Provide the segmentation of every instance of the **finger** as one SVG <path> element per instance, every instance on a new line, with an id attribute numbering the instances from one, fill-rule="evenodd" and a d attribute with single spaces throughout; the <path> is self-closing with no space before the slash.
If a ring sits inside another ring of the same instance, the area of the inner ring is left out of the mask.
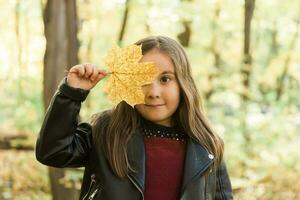
<path id="1" fill-rule="evenodd" d="M 78 66 L 80 65 L 75 65 L 73 66 L 72 66 L 68 72 L 71 73 L 78 73 Z"/>
<path id="2" fill-rule="evenodd" d="M 81 65 L 76 65 L 72 67 L 69 72 L 71 73 L 75 73 L 80 77 L 82 77 L 84 75 L 85 71 L 84 67 Z"/>
<path id="3" fill-rule="evenodd" d="M 82 77 L 83 77 L 85 73 L 85 69 L 84 66 L 80 65 L 79 67 L 78 65 L 79 76 Z"/>
<path id="4" fill-rule="evenodd" d="M 97 78 L 96 76 L 95 82 L 98 82 L 103 79 L 106 75 L 101 73 L 98 73 Z"/>
<path id="5" fill-rule="evenodd" d="M 93 74 L 94 68 L 91 64 L 84 64 L 85 72 L 85 78 L 88 78 Z"/>
<path id="6" fill-rule="evenodd" d="M 98 71 L 100 70 L 95 67 L 93 73 L 90 77 L 90 78 L 93 82 L 97 77 L 100 72 Z"/>
<path id="7" fill-rule="evenodd" d="M 66 72 L 73 73 L 77 72 L 75 70 L 75 66 L 74 66 L 69 69 L 71 70 L 66 70 Z"/>
<path id="8" fill-rule="evenodd" d="M 107 75 L 107 72 L 104 70 L 98 69 L 100 70 L 98 70 L 100 74 Z"/>

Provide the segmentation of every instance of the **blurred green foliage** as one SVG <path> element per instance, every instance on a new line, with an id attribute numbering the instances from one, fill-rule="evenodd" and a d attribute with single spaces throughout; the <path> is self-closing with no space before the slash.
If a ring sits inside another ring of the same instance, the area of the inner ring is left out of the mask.
<path id="1" fill-rule="evenodd" d="M 192 29 L 190 45 L 186 50 L 192 65 L 195 79 L 202 96 L 205 110 L 214 127 L 225 140 L 225 155 L 237 199 L 292 199 L 300 196 L 300 189 L 296 182 L 300 177 L 299 150 L 300 138 L 300 41 L 298 33 L 300 17 L 300 5 L 298 0 L 286 1 L 272 0 L 256 1 L 251 33 L 251 52 L 253 57 L 249 88 L 243 88 L 240 70 L 243 60 L 243 46 L 244 0 L 198 0 L 190 1 L 168 0 L 157 1 L 151 0 L 132 0 L 123 45 L 130 44 L 147 35 L 165 35 L 175 38 L 183 29 L 181 21 L 185 19 L 192 21 Z M 8 2 L 0 1 L 0 98 L 0 130 L 20 130 L 29 134 L 30 138 L 35 138 L 40 128 L 44 113 L 42 98 L 43 57 L 46 43 L 43 32 L 42 9 L 44 1 L 31 0 L 23 1 L 12 0 Z M 116 44 L 121 24 L 122 13 L 124 9 L 124 1 L 118 0 L 103 1 L 97 0 L 78 0 L 79 34 L 80 48 L 79 52 L 80 62 L 90 62 L 104 68 L 102 60 L 107 50 Z M 102 92 L 103 81 L 92 90 L 81 111 L 82 120 L 89 120 L 92 114 L 111 107 Z M 276 97 L 280 79 L 286 65 L 288 69 L 283 79 L 283 92 L 280 98 Z M 250 93 L 249 100 L 245 105 L 239 97 L 246 89 Z M 80 174 L 69 174 L 67 179 L 78 181 Z M 215 65 L 214 53 L 218 52 L 220 57 L 219 66 Z M 0 188 L 4 187 L 5 179 L 0 177 Z M 35 162 L 33 156 L 28 156 L 28 163 Z M 206 95 L 210 91 L 214 91 L 208 100 Z M 245 134 L 249 135 L 250 141 L 245 141 Z M 216 18 L 216 9 L 221 10 Z"/>

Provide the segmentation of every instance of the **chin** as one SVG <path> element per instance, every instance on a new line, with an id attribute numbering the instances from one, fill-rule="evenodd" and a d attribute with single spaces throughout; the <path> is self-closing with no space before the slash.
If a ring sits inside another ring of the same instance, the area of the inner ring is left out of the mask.
<path id="1" fill-rule="evenodd" d="M 158 110 L 148 109 L 143 106 L 145 105 L 138 105 L 140 106 L 135 106 L 135 108 L 138 112 L 141 115 L 146 119 L 154 122 L 158 121 L 163 121 L 170 117 L 171 115 L 173 115 L 168 112 L 164 112 L 164 110 Z"/>
<path id="2" fill-rule="evenodd" d="M 147 114 L 143 113 L 142 116 L 146 119 L 155 123 L 165 121 L 169 118 L 169 115 L 152 114 Z"/>
<path id="3" fill-rule="evenodd" d="M 153 122 L 162 121 L 166 119 L 166 118 L 158 116 L 145 116 L 143 117 Z"/>

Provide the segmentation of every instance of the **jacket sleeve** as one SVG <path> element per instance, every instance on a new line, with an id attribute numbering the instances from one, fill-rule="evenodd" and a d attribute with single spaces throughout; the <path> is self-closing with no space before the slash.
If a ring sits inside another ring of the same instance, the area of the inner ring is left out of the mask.
<path id="1" fill-rule="evenodd" d="M 89 92 L 88 90 L 85 90 L 68 86 L 66 82 L 66 77 L 65 77 L 54 95 L 46 112 L 44 119 L 36 144 L 36 157 L 39 162 L 46 165 L 56 167 L 81 167 L 85 165 L 88 153 L 91 147 L 92 134 L 91 133 L 91 125 L 87 123 L 82 123 L 78 124 L 78 120 L 81 104 L 86 98 Z"/>
<path id="2" fill-rule="evenodd" d="M 218 200 L 232 200 L 233 198 L 232 188 L 231 184 L 227 170 L 226 166 L 224 161 L 223 161 L 217 170 L 216 175 L 216 192 L 215 199 Z"/>

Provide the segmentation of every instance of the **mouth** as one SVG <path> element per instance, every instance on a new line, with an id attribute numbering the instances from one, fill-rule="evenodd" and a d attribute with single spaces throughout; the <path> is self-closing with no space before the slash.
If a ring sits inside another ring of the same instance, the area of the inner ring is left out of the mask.
<path id="1" fill-rule="evenodd" d="M 154 104 L 156 105 L 145 104 L 145 106 L 150 107 L 159 107 L 165 105 L 163 104 Z"/>

